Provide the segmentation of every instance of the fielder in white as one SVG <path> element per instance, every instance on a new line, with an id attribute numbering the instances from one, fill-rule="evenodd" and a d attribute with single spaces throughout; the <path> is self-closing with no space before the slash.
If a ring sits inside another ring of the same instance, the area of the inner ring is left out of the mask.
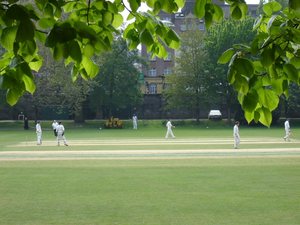
<path id="1" fill-rule="evenodd" d="M 172 138 L 176 138 L 175 137 L 172 131 L 172 128 L 175 128 L 175 125 L 174 127 L 169 119 L 167 123 L 166 122 L 167 132 L 165 138 L 169 138 L 170 135 Z"/>
<path id="2" fill-rule="evenodd" d="M 65 129 L 63 125 L 62 126 L 61 122 L 58 122 L 58 125 L 56 126 L 57 138 L 57 145 L 60 146 L 60 140 L 63 140 L 65 146 L 68 146 L 66 139 L 64 135 Z"/>
<path id="3" fill-rule="evenodd" d="M 42 143 L 42 129 L 40 123 L 40 121 L 37 121 L 36 126 L 37 141 L 37 145 L 41 145 Z"/>
<path id="4" fill-rule="evenodd" d="M 284 139 L 286 141 L 290 141 L 290 137 L 291 131 L 289 121 L 289 119 L 287 119 L 284 124 L 286 136 L 285 134 Z"/>
<path id="5" fill-rule="evenodd" d="M 137 120 L 138 120 L 136 115 L 134 114 L 132 118 L 133 122 L 133 129 L 137 129 Z"/>
<path id="6" fill-rule="evenodd" d="M 236 121 L 233 129 L 234 143 L 234 148 L 237 149 L 240 143 L 239 127 L 239 121 Z"/>
<path id="7" fill-rule="evenodd" d="M 52 124 L 52 128 L 54 133 L 54 136 L 57 137 L 56 126 L 57 128 L 58 123 L 55 119 Z"/>

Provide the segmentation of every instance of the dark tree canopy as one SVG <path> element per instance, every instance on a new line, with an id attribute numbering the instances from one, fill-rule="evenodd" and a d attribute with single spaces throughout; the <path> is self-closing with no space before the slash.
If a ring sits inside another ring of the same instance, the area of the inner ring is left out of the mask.
<path id="1" fill-rule="evenodd" d="M 130 49 L 134 49 L 140 44 L 144 44 L 152 54 L 161 57 L 167 57 L 165 46 L 178 49 L 180 40 L 177 34 L 166 24 L 159 20 L 156 16 L 161 10 L 170 13 L 174 13 L 184 6 L 185 0 L 128 0 L 126 5 L 123 0 L 77 0 L 73 1 L 59 0 L 35 0 L 34 3 L 25 1 L 13 0 L 0 0 L 0 38 L 1 46 L 6 50 L 0 60 L 0 82 L 1 88 L 7 90 L 6 99 L 10 105 L 14 105 L 25 92 L 34 93 L 36 87 L 35 85 L 33 71 L 38 71 L 44 62 L 38 51 L 38 42 L 51 49 L 54 59 L 58 60 L 63 59 L 66 65 L 72 66 L 72 77 L 74 81 L 80 76 L 85 79 L 93 78 L 98 74 L 99 68 L 92 59 L 93 55 L 111 50 L 112 43 L 123 22 L 122 12 L 126 9 L 130 12 L 127 19 L 135 19 L 126 25 L 123 35 Z M 264 15 L 259 18 L 254 26 L 258 33 L 251 46 L 236 46 L 225 53 L 221 58 L 220 63 L 226 63 L 230 61 L 229 80 L 240 94 L 239 98 L 248 121 L 254 120 L 259 121 L 266 125 L 270 125 L 271 111 L 275 109 L 278 103 L 278 96 L 286 92 L 289 82 L 299 83 L 299 28 L 300 0 L 289 0 L 289 8 L 281 12 L 281 5 L 276 2 L 269 2 L 263 6 Z M 211 0 L 195 0 L 194 13 L 197 18 L 204 18 L 207 28 L 214 22 L 220 22 L 223 18 L 223 10 Z M 219 0 L 227 3 L 230 8 L 230 14 L 235 19 L 243 19 L 247 13 L 247 6 L 244 0 Z M 146 3 L 150 10 L 146 12 L 139 12 L 142 3 Z"/>

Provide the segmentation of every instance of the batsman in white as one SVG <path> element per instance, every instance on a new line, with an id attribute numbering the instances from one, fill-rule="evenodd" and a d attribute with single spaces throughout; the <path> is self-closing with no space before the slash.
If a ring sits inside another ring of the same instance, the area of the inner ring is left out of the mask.
<path id="1" fill-rule="evenodd" d="M 42 129 L 40 123 L 40 121 L 37 121 L 36 123 L 36 127 L 37 141 L 37 145 L 41 145 L 42 143 Z"/>
<path id="2" fill-rule="evenodd" d="M 65 146 L 68 146 L 66 139 L 64 135 L 65 129 L 61 122 L 58 122 L 58 125 L 56 126 L 57 138 L 57 145 L 60 146 L 60 140 L 63 140 Z"/>
<path id="3" fill-rule="evenodd" d="M 176 138 L 175 137 L 173 133 L 172 128 L 175 128 L 175 126 L 173 126 L 170 120 L 170 118 L 166 124 L 167 130 L 167 132 L 165 138 L 169 138 L 170 135 L 172 138 Z"/>

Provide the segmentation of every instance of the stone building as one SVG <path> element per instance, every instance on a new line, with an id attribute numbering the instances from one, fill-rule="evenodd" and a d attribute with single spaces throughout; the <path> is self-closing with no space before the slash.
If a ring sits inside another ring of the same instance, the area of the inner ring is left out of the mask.
<path id="1" fill-rule="evenodd" d="M 144 84 L 141 89 L 144 95 L 144 102 L 141 111 L 140 109 L 143 118 L 155 119 L 156 118 L 165 118 L 170 116 L 164 112 L 163 107 L 162 91 L 166 86 L 165 81 L 165 77 L 172 73 L 175 65 L 175 61 L 176 51 L 172 49 L 167 49 L 168 53 L 168 57 L 165 59 L 161 59 L 156 57 L 152 59 L 147 52 L 146 47 L 142 46 L 141 50 L 141 54 L 148 62 L 148 67 L 142 66 L 142 73 L 144 76 Z M 176 32 L 180 37 L 180 33 L 184 32 L 189 29 L 192 24 L 196 24 L 199 30 L 203 30 L 205 33 L 205 20 L 196 18 L 193 14 L 195 0 L 186 0 L 185 6 L 180 12 L 173 14 L 169 14 L 162 12 L 159 15 L 160 19 L 171 26 Z M 229 5 L 224 4 L 217 0 L 213 0 L 215 4 L 218 4 L 223 10 L 226 19 L 229 15 Z M 248 12 L 251 16 L 256 17 L 258 4 L 253 4 L 248 6 Z M 172 113 L 173 117 L 187 118 L 192 116 L 184 112 L 174 111 Z"/>

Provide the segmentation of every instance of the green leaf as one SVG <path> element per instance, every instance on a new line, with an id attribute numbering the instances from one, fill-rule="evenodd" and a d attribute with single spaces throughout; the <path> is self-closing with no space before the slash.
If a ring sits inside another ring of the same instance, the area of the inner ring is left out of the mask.
<path id="1" fill-rule="evenodd" d="M 6 16 L 11 19 L 15 19 L 21 21 L 26 18 L 26 19 L 29 18 L 28 13 L 26 8 L 22 5 L 13 4 L 11 7 L 10 6 L 6 12 Z"/>
<path id="2" fill-rule="evenodd" d="M 152 36 L 150 32 L 146 29 L 145 29 L 141 32 L 140 36 L 141 42 L 142 43 L 148 46 L 153 44 L 154 41 Z"/>
<path id="3" fill-rule="evenodd" d="M 4 28 L 1 35 L 1 42 L 2 46 L 8 50 L 13 50 L 13 47 L 17 32 L 18 27 L 17 26 L 13 26 L 13 27 Z"/>
<path id="4" fill-rule="evenodd" d="M 254 73 L 254 69 L 253 65 L 251 61 L 245 58 L 237 58 L 234 62 L 233 66 L 236 68 L 237 72 L 250 78 L 252 77 Z"/>
<path id="5" fill-rule="evenodd" d="M 196 0 L 195 7 L 194 6 L 194 11 L 195 15 L 199 18 L 203 18 L 205 14 L 205 9 L 206 1 L 208 0 Z"/>
<path id="6" fill-rule="evenodd" d="M 32 94 L 35 92 L 36 88 L 34 81 L 32 78 L 26 75 L 23 75 L 22 79 L 25 85 L 25 87 L 26 91 L 27 91 Z"/>
<path id="7" fill-rule="evenodd" d="M 205 19 L 205 23 L 206 29 L 210 29 L 208 28 L 212 25 L 213 19 L 211 18 L 213 18 L 212 14 L 210 12 L 206 11 L 205 13 L 205 17 L 204 17 Z"/>
<path id="8" fill-rule="evenodd" d="M 230 6 L 231 15 L 233 19 L 237 19 L 237 20 L 241 19 L 243 14 L 242 13 L 241 9 L 239 8 L 237 4 L 234 4 Z"/>
<path id="9" fill-rule="evenodd" d="M 169 42 L 169 47 L 174 48 L 172 49 L 176 49 L 179 48 L 180 44 L 180 39 L 178 35 L 171 29 L 167 32 L 167 38 L 171 40 L 170 44 Z"/>
<path id="10" fill-rule="evenodd" d="M 300 1 L 298 0 L 289 0 L 289 7 L 294 10 L 296 11 L 300 11 Z"/>
<path id="11" fill-rule="evenodd" d="M 252 112 L 256 109 L 258 102 L 258 97 L 259 99 L 257 92 L 252 91 L 252 92 L 247 93 L 244 98 L 242 104 L 243 109 L 247 112 Z"/>
<path id="12" fill-rule="evenodd" d="M 290 61 L 291 64 L 294 65 L 295 68 L 300 69 L 300 57 L 293 57 Z"/>
<path id="13" fill-rule="evenodd" d="M 54 18 L 50 18 L 51 17 L 47 18 L 42 18 L 38 21 L 38 25 L 42 28 L 47 29 L 45 28 L 50 28 L 54 26 L 55 22 Z"/>
<path id="14" fill-rule="evenodd" d="M 274 61 L 274 51 L 272 49 L 268 48 L 266 48 L 261 54 L 261 62 L 264 67 L 268 67 L 272 65 Z"/>
<path id="15" fill-rule="evenodd" d="M 249 85 L 247 79 L 243 76 L 239 75 L 241 74 L 236 73 L 235 76 L 235 82 L 233 83 L 233 87 L 240 93 L 244 95 L 246 95 L 248 93 L 249 89 Z"/>
<path id="16" fill-rule="evenodd" d="M 112 25 L 116 28 L 118 28 L 122 25 L 123 21 L 123 16 L 119 14 L 114 14 L 114 17 Z"/>
<path id="17" fill-rule="evenodd" d="M 262 22 L 264 17 L 262 16 L 264 15 L 259 15 L 255 20 L 253 27 L 253 30 L 255 30 L 260 26 Z"/>
<path id="18" fill-rule="evenodd" d="M 95 51 L 94 47 L 90 44 L 86 44 L 88 45 L 85 45 L 83 52 L 85 56 L 90 57 L 92 57 L 93 56 Z"/>
<path id="19" fill-rule="evenodd" d="M 254 119 L 254 112 L 252 111 L 244 111 L 244 115 L 246 120 L 247 120 L 248 124 Z"/>
<path id="20" fill-rule="evenodd" d="M 43 63 L 43 59 L 41 57 L 37 56 L 30 62 L 29 61 L 29 65 L 30 69 L 37 72 L 42 67 Z"/>
<path id="21" fill-rule="evenodd" d="M 67 50 L 63 44 L 58 44 L 54 47 L 53 52 L 53 56 L 55 60 L 58 60 L 64 57 L 65 51 L 66 50 Z"/>
<path id="22" fill-rule="evenodd" d="M 107 12 L 103 13 L 103 20 L 102 20 L 104 25 L 107 26 L 111 24 L 113 20 L 113 16 L 111 12 L 105 11 Z"/>
<path id="23" fill-rule="evenodd" d="M 229 78 L 227 78 L 229 83 L 232 84 L 235 82 L 236 70 L 234 68 L 230 67 L 229 68 L 227 76 Z"/>
<path id="24" fill-rule="evenodd" d="M 234 55 L 235 51 L 233 48 L 229 48 L 231 49 L 228 49 L 224 52 L 223 53 L 219 58 L 218 61 L 219 64 L 225 64 L 229 62 L 233 55 Z"/>
<path id="25" fill-rule="evenodd" d="M 296 69 L 294 65 L 290 64 L 285 64 L 283 67 L 283 71 L 287 74 L 289 79 L 297 83 L 299 79 L 299 73 L 297 69 Z"/>
<path id="26" fill-rule="evenodd" d="M 272 111 L 277 108 L 279 102 L 279 98 L 273 90 L 269 89 L 264 89 L 262 88 L 257 90 L 259 98 L 259 103 L 260 101 L 261 105 L 267 108 L 271 111 Z"/>
<path id="27" fill-rule="evenodd" d="M 272 2 L 269 2 L 263 5 L 263 9 L 264 13 L 268 16 L 270 16 L 274 13 L 280 11 L 282 7 L 279 3 L 275 1 L 270 1 Z"/>
<path id="28" fill-rule="evenodd" d="M 80 47 L 78 43 L 79 42 L 72 40 L 74 41 L 71 41 L 68 45 L 69 53 L 70 57 L 76 61 L 78 63 L 80 63 L 82 59 L 82 55 Z"/>
<path id="29" fill-rule="evenodd" d="M 272 120 L 272 114 L 270 110 L 264 107 L 262 107 L 257 110 L 257 111 L 260 115 L 259 122 L 260 122 L 264 125 L 268 127 L 270 127 Z"/>
<path id="30" fill-rule="evenodd" d="M 11 106 L 15 105 L 18 101 L 21 95 L 20 90 L 18 89 L 9 89 L 7 90 L 6 99 L 7 103 Z"/>
<path id="31" fill-rule="evenodd" d="M 140 6 L 141 2 L 140 0 L 128 0 L 130 7 L 133 12 L 137 12 L 137 10 Z"/>
<path id="32" fill-rule="evenodd" d="M 90 78 L 93 78 L 98 74 L 99 70 L 98 66 L 93 63 L 95 62 L 92 62 L 92 60 L 85 56 L 83 56 L 82 60 L 82 64 L 87 74 Z"/>
<path id="33" fill-rule="evenodd" d="M 34 38 L 34 34 L 35 28 L 33 24 L 30 20 L 22 20 L 19 25 L 16 37 L 16 41 L 18 41 L 22 42 L 28 40 L 33 40 Z"/>
<path id="34" fill-rule="evenodd" d="M 21 51 L 19 52 L 24 53 L 21 55 L 28 55 L 26 54 L 33 55 L 35 54 L 37 49 L 36 42 L 32 40 L 27 40 L 29 41 L 26 41 L 22 43 L 20 43 L 20 49 Z"/>
<path id="35" fill-rule="evenodd" d="M 223 11 L 221 7 L 215 4 L 213 4 L 214 9 L 213 20 L 213 21 L 217 22 L 221 22 L 223 19 Z"/>
<path id="36" fill-rule="evenodd" d="M 276 93 L 277 95 L 281 95 L 283 92 L 283 79 L 273 79 L 271 80 L 271 84 L 273 88 L 273 89 Z"/>

